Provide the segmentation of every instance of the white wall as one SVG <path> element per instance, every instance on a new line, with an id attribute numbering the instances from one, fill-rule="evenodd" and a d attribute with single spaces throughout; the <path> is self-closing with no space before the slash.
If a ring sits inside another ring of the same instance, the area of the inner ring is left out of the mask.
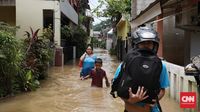
<path id="1" fill-rule="evenodd" d="M 106 43 L 106 49 L 109 50 L 112 48 L 112 42 L 113 42 L 111 38 L 107 38 Z"/>
<path id="2" fill-rule="evenodd" d="M 25 31 L 30 31 L 30 27 L 31 27 L 35 30 L 39 28 L 42 30 L 43 26 L 43 9 L 47 9 L 55 11 L 54 12 L 54 26 L 55 30 L 54 34 L 55 36 L 54 38 L 58 45 L 60 45 L 60 29 L 61 25 L 60 18 L 60 5 L 58 1 L 54 1 L 36 0 L 16 0 L 16 25 L 19 26 L 20 26 L 20 28 L 17 33 L 17 37 L 22 38 L 23 38 L 24 32 Z"/>
<path id="3" fill-rule="evenodd" d="M 196 82 L 193 76 L 186 76 L 185 74 L 184 67 L 177 65 L 167 62 L 164 61 L 164 62 L 166 65 L 168 73 L 169 73 L 170 87 L 168 90 L 169 92 L 169 96 L 175 100 L 179 102 L 180 98 L 180 92 L 197 92 L 197 87 Z"/>
<path id="4" fill-rule="evenodd" d="M 131 22 L 131 29 L 134 30 L 135 30 L 136 27 L 147 22 L 148 21 L 157 16 L 162 13 L 161 12 L 160 2 L 159 2 L 156 4 L 147 11 L 140 16 L 136 19 L 132 21 Z M 137 9 L 137 11 L 143 9 L 144 10 L 141 4 L 141 9 Z M 141 1 L 140 3 L 142 3 Z"/>

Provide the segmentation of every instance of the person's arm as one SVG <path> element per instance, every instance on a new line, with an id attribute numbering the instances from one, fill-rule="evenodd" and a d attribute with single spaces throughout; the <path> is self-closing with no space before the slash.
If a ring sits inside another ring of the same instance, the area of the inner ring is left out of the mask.
<path id="1" fill-rule="evenodd" d="M 86 52 L 80 57 L 80 61 L 83 61 L 87 54 Z"/>
<path id="2" fill-rule="evenodd" d="M 91 77 L 90 73 L 89 75 L 88 75 L 84 77 L 83 76 L 83 80 L 87 79 Z"/>
<path id="3" fill-rule="evenodd" d="M 161 100 L 165 94 L 165 88 L 162 88 L 159 93 L 158 95 L 158 99 Z"/>
<path id="4" fill-rule="evenodd" d="M 120 64 L 117 68 L 115 72 L 113 80 L 114 80 L 118 77 L 121 70 L 122 63 L 120 63 Z"/>
<path id="5" fill-rule="evenodd" d="M 105 81 L 107 87 L 110 87 L 110 84 L 106 74 L 106 72 L 104 72 L 105 76 L 104 75 L 105 79 L 106 83 Z"/>
<path id="6" fill-rule="evenodd" d="M 132 89 L 130 87 L 129 90 L 129 99 L 121 99 L 124 100 L 125 104 L 125 109 L 129 112 L 148 112 L 150 111 L 150 107 L 149 105 L 145 105 L 144 107 L 136 105 L 134 104 L 141 101 L 147 98 L 149 96 L 144 96 L 146 95 L 146 91 L 144 91 L 144 87 L 138 87 L 137 93 L 135 94 L 132 93 Z"/>
<path id="7" fill-rule="evenodd" d="M 82 78 L 84 79 L 81 80 L 89 79 L 87 78 L 92 78 L 93 73 L 95 73 L 92 71 L 94 70 L 90 71 L 88 75 Z"/>
<path id="8" fill-rule="evenodd" d="M 125 102 L 125 109 L 129 112 L 150 112 L 150 106 L 146 105 L 143 107 L 135 105 Z"/>
<path id="9" fill-rule="evenodd" d="M 158 95 L 158 100 L 161 100 L 165 94 L 165 88 L 161 88 L 161 89 Z M 154 99 L 151 101 L 155 103 L 153 104 L 149 104 L 150 107 L 154 107 L 155 106 L 157 102 L 156 103 L 156 99 Z"/>
<path id="10" fill-rule="evenodd" d="M 165 64 L 163 62 L 162 64 L 163 68 L 162 69 L 160 77 L 160 85 L 161 89 L 158 95 L 158 98 L 160 101 L 165 94 L 165 88 L 169 87 L 169 79 L 167 69 Z"/>

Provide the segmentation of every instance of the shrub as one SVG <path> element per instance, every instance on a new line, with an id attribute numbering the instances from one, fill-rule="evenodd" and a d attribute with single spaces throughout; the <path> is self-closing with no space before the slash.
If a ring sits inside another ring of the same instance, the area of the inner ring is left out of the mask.
<path id="1" fill-rule="evenodd" d="M 43 34 L 42 36 L 38 36 L 38 33 L 39 29 L 37 29 L 34 33 L 31 27 L 31 33 L 30 33 L 26 31 L 27 38 L 25 39 L 24 43 L 26 49 L 26 66 L 28 66 L 33 72 L 34 77 L 37 79 L 45 79 L 47 76 L 47 71 L 49 64 L 50 61 L 52 61 L 53 55 L 53 49 L 49 38 L 53 35 L 49 35 L 52 34 L 52 33 L 50 29 L 45 29 Z"/>
<path id="2" fill-rule="evenodd" d="M 111 48 L 109 51 L 110 55 L 116 55 L 117 53 L 116 48 Z"/>
<path id="3" fill-rule="evenodd" d="M 53 58 L 53 51 L 54 43 L 49 40 L 53 40 L 53 33 L 51 29 L 51 28 L 44 29 L 43 32 L 42 36 L 38 36 L 39 29 L 34 32 L 31 27 L 31 33 L 27 32 L 26 31 L 27 37 L 27 38 L 21 41 L 17 39 L 14 35 L 17 28 L 9 26 L 5 24 L 0 24 L 0 97 L 4 97 L 5 96 L 13 93 L 17 93 L 21 91 L 31 91 L 36 89 L 39 85 L 41 83 L 37 80 L 42 79 L 47 77 L 47 71 L 49 64 L 50 60 L 51 62 Z"/>
<path id="4" fill-rule="evenodd" d="M 18 40 L 14 37 L 12 33 L 9 32 L 4 30 L 0 30 L 0 97 L 5 96 L 14 92 L 14 86 L 18 86 L 16 85 L 14 85 L 16 73 L 19 71 L 20 71 L 20 65 L 22 57 L 22 54 L 20 48 L 19 40 Z"/>

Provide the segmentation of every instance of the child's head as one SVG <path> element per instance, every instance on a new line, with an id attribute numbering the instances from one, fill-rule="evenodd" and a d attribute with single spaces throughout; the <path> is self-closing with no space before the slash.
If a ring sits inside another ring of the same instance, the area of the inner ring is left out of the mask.
<path id="1" fill-rule="evenodd" d="M 100 69 L 102 66 L 102 59 L 101 58 L 97 58 L 95 61 L 95 65 L 96 69 Z"/>

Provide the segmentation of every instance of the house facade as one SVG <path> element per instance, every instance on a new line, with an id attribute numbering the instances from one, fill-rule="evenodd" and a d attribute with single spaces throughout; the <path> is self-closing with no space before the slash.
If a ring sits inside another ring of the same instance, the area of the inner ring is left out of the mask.
<path id="1" fill-rule="evenodd" d="M 24 32 L 25 31 L 29 30 L 31 26 L 34 30 L 39 28 L 41 29 L 51 25 L 54 32 L 54 41 L 60 46 L 61 41 L 60 37 L 60 33 L 61 23 L 66 18 L 68 18 L 72 23 L 77 24 L 78 24 L 78 15 L 74 8 L 71 6 L 68 0 L 57 1 L 57 0 L 48 1 L 46 0 L 10 0 L 4 1 L 6 0 L 0 0 L 0 13 L 1 13 L 0 17 L 0 21 L 2 21 L 14 26 L 18 26 L 21 28 L 16 32 L 16 36 L 20 38 L 23 38 Z"/>
<path id="2" fill-rule="evenodd" d="M 158 32 L 161 40 L 160 43 L 159 56 L 162 57 L 168 61 L 172 63 L 177 64 L 182 66 L 186 65 L 190 62 L 190 58 L 200 53 L 199 49 L 200 45 L 198 43 L 200 42 L 199 35 L 200 37 L 199 28 L 200 30 L 199 23 L 199 10 L 200 5 L 199 4 L 199 0 L 184 0 L 180 1 L 174 0 L 158 0 L 146 1 L 145 5 L 141 5 L 140 0 L 133 0 L 132 3 L 132 15 L 131 27 L 133 31 L 137 26 L 138 26 L 142 24 L 147 24 L 154 27 Z M 138 9 L 142 9 L 141 11 L 137 11 Z M 141 8 L 141 7 L 145 7 L 146 8 Z"/>
<path id="3" fill-rule="evenodd" d="M 117 34 L 117 56 L 119 60 L 123 60 L 128 50 L 128 34 L 130 31 L 130 25 L 128 19 L 125 15 L 122 15 L 121 19 L 119 21 L 116 26 Z"/>
<path id="4" fill-rule="evenodd" d="M 111 29 L 107 32 L 106 41 L 106 49 L 109 50 L 112 48 L 113 50 L 114 48 L 114 47 L 113 43 L 114 45 L 113 40 L 113 28 Z"/>

